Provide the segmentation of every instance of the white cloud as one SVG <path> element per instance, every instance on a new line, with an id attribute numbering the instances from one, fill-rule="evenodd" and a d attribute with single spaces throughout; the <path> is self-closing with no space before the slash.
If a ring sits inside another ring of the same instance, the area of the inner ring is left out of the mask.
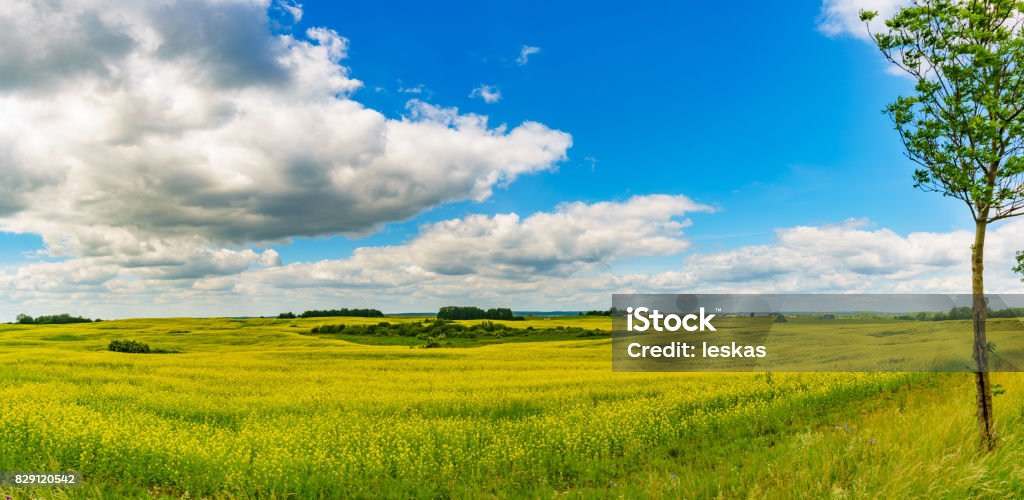
<path id="1" fill-rule="evenodd" d="M 724 252 L 692 255 L 686 259 L 683 271 L 686 281 L 703 289 L 760 292 L 837 292 L 856 291 L 886 293 L 970 293 L 969 259 L 973 233 L 966 231 L 939 233 L 919 232 L 901 236 L 886 228 L 872 229 L 865 220 L 851 220 L 836 226 L 799 226 L 777 230 L 775 243 L 744 247 Z M 1024 290 L 1017 276 L 1011 272 L 1015 248 L 1024 238 L 1024 219 L 993 226 L 987 238 L 987 288 L 994 293 L 1019 293 Z"/>
<path id="2" fill-rule="evenodd" d="M 0 270 L 0 314 L 69 312 L 103 316 L 205 314 L 256 314 L 322 306 L 365 305 L 400 311 L 456 303 L 548 309 L 606 306 L 611 292 L 790 291 L 962 292 L 969 289 L 969 232 L 915 233 L 905 236 L 855 220 L 833 226 L 781 228 L 772 243 L 686 256 L 679 266 L 654 274 L 616 272 L 616 266 L 638 258 L 671 256 L 693 250 L 684 234 L 687 213 L 710 210 L 683 196 L 638 196 L 622 202 L 570 203 L 534 215 L 474 215 L 426 225 L 404 245 L 359 248 L 348 258 L 282 265 L 275 251 L 250 248 L 296 236 L 366 233 L 389 221 L 406 220 L 433 206 L 457 200 L 481 200 L 519 176 L 553 168 L 565 158 L 572 137 L 538 123 L 491 126 L 486 117 L 412 100 L 401 118 L 389 118 L 352 98 L 361 85 L 343 64 L 349 41 L 329 29 L 313 28 L 300 35 L 273 35 L 266 10 L 281 8 L 297 22 L 302 17 L 299 3 L 267 0 L 183 0 L 167 3 L 117 3 L 101 0 L 38 2 L 14 0 L 0 15 L 0 230 L 41 234 L 51 260 Z M 1024 233 L 1024 220 L 994 226 L 988 241 L 988 287 L 994 292 L 1021 292 L 1021 284 L 1009 270 Z M 894 3 L 829 0 L 822 7 L 821 30 L 859 35 L 859 8 L 892 9 Z M 497 89 L 483 85 L 473 95 L 492 103 L 501 97 Z M 523 46 L 522 63 L 540 49 Z"/>
<path id="3" fill-rule="evenodd" d="M 472 90 L 468 97 L 474 98 L 479 97 L 486 103 L 491 104 L 498 102 L 502 96 L 500 90 L 493 86 L 487 85 L 480 85 Z"/>
<path id="4" fill-rule="evenodd" d="M 0 12 L 0 162 L 0 230 L 41 234 L 53 255 L 104 255 L 157 241 L 196 241 L 196 249 L 281 240 L 296 236 L 368 233 L 391 221 L 406 220 L 433 206 L 459 200 L 487 198 L 493 189 L 522 175 L 549 169 L 565 158 L 572 137 L 532 121 L 514 127 L 489 125 L 486 117 L 412 101 L 404 118 L 390 119 L 351 98 L 362 85 L 343 64 L 349 41 L 327 28 L 311 28 L 301 36 L 271 33 L 267 8 L 283 8 L 296 20 L 302 15 L 299 3 L 262 0 L 189 0 L 131 3 L 91 0 L 40 2 L 14 0 Z"/>
<path id="5" fill-rule="evenodd" d="M 690 246 L 683 233 L 690 221 L 681 218 L 689 213 L 712 210 L 683 196 L 653 195 L 634 197 L 621 202 L 565 203 L 553 210 L 521 217 L 516 214 L 475 215 L 423 225 L 417 237 L 402 245 L 358 248 L 350 258 L 281 265 L 274 251 L 204 249 L 184 256 L 181 248 L 145 248 L 128 263 L 106 257 L 78 257 L 63 262 L 34 264 L 0 276 L 0 297 L 5 293 L 15 302 L 28 305 L 47 296 L 46 306 L 53 308 L 75 293 L 88 294 L 90 301 L 80 296 L 74 303 L 100 309 L 118 307 L 114 312 L 103 310 L 101 315 L 152 314 L 164 308 L 156 300 L 187 303 L 191 314 L 250 314 L 295 304 L 294 308 L 322 306 L 371 294 L 376 307 L 400 307 L 446 300 L 469 301 L 483 300 L 534 303 L 579 301 L 575 292 L 601 288 L 603 294 L 607 285 L 594 280 L 610 280 L 609 266 L 628 259 L 679 254 Z M 140 296 L 152 297 L 153 301 L 134 304 Z"/>
<path id="6" fill-rule="evenodd" d="M 552 210 L 523 217 L 516 214 L 475 215 L 422 225 L 417 236 L 400 245 L 357 248 L 349 258 L 281 264 L 273 251 L 206 249 L 184 253 L 194 246 L 174 247 L 172 242 L 142 248 L 131 264 L 105 257 L 79 257 L 56 263 L 40 263 L 0 273 L 0 313 L 12 317 L 21 310 L 33 315 L 61 310 L 104 316 L 188 314 L 234 315 L 270 314 L 289 309 L 364 305 L 392 311 L 428 311 L 445 304 L 472 304 L 544 310 L 606 307 L 612 293 L 829 293 L 844 292 L 885 293 L 967 293 L 970 289 L 969 253 L 973 234 L 969 231 L 898 233 L 858 219 L 835 225 L 778 228 L 774 241 L 720 252 L 700 252 L 683 233 L 690 224 L 687 214 L 712 210 L 683 196 L 649 195 L 618 202 L 565 203 Z M 1024 235 L 1024 218 L 997 224 L 990 231 L 987 244 L 986 286 L 991 293 L 1023 293 L 1024 286 L 1010 270 Z M 622 265 L 651 257 L 663 258 L 683 254 L 679 265 L 644 273 L 621 272 Z"/>
<path id="7" fill-rule="evenodd" d="M 270 249 L 260 252 L 250 249 L 239 250 L 208 248 L 190 245 L 156 245 L 145 252 L 127 256 L 121 255 L 78 257 L 56 262 L 41 262 L 21 266 L 3 278 L 0 282 L 18 290 L 71 290 L 77 285 L 103 285 L 116 278 L 163 280 L 186 280 L 188 286 L 194 280 L 210 276 L 234 275 L 256 267 L 264 268 L 280 266 L 280 259 L 276 251 Z"/>
<path id="8" fill-rule="evenodd" d="M 282 10 L 291 16 L 293 22 L 297 23 L 301 21 L 303 15 L 302 4 L 299 3 L 293 0 L 275 0 L 274 7 Z"/>
<path id="9" fill-rule="evenodd" d="M 399 93 L 414 94 L 422 94 L 427 90 L 423 84 L 420 84 L 412 87 L 405 87 L 401 86 L 397 89 Z"/>
<path id="10" fill-rule="evenodd" d="M 519 56 L 515 59 L 518 65 L 522 66 L 527 64 L 530 56 L 541 52 L 541 48 L 534 46 L 529 46 L 524 44 L 521 48 Z"/>
<path id="11" fill-rule="evenodd" d="M 969 247 L 974 235 L 968 231 L 898 234 L 886 228 L 874 228 L 865 220 L 852 220 L 833 226 L 800 226 L 778 229 L 774 242 L 721 252 L 694 253 L 684 257 L 681 267 L 653 273 L 616 273 L 616 264 L 640 257 L 674 255 L 692 248 L 681 232 L 689 223 L 677 218 L 689 212 L 710 210 L 683 197 L 653 196 L 634 198 L 622 203 L 570 204 L 522 219 L 513 215 L 473 216 L 424 226 L 416 238 L 401 246 L 358 248 L 351 258 L 253 270 L 231 278 L 243 289 L 274 295 L 296 290 L 295 309 L 305 304 L 299 298 L 323 297 L 329 305 L 332 296 L 356 300 L 371 291 L 373 298 L 398 310 L 428 310 L 447 303 L 498 305 L 544 310 L 607 306 L 611 293 L 682 293 L 705 292 L 734 293 L 968 293 L 970 289 Z M 987 289 L 992 293 L 1023 293 L 1024 286 L 1010 270 L 1020 241 L 1024 240 L 1024 219 L 994 226 L 987 241 Z"/>
<path id="12" fill-rule="evenodd" d="M 528 280 L 538 276 L 566 276 L 600 268 L 612 262 L 636 257 L 678 254 L 689 246 L 681 231 L 690 223 L 677 219 L 687 213 L 712 210 L 683 196 L 652 195 L 634 197 L 624 202 L 568 203 L 558 206 L 554 212 L 539 212 L 524 218 L 512 213 L 490 216 L 478 215 L 438 222 L 421 227 L 419 235 L 408 243 L 396 246 L 360 248 L 348 260 L 286 266 L 266 273 L 286 275 L 289 280 L 304 275 L 316 280 L 315 276 L 326 276 L 337 286 L 345 286 L 347 276 L 388 274 L 403 268 L 411 277 L 438 276 L 465 276 Z"/>
<path id="13" fill-rule="evenodd" d="M 912 0 L 823 0 L 818 20 L 818 30 L 831 37 L 846 35 L 850 35 L 865 41 L 870 41 L 869 31 L 864 22 L 859 19 L 861 11 L 873 11 L 879 13 L 870 23 L 870 32 L 876 34 L 889 31 L 884 22 L 893 16 L 899 9 L 913 4 Z M 886 70 L 889 74 L 906 78 L 913 77 L 897 65 L 886 63 Z M 927 62 L 922 62 L 922 72 L 927 73 Z"/>
<path id="14" fill-rule="evenodd" d="M 876 11 L 880 14 L 871 23 L 872 31 L 876 33 L 884 29 L 884 20 L 889 18 L 900 7 L 910 3 L 906 0 L 823 0 L 818 21 L 818 29 L 830 36 L 849 35 L 866 40 L 869 38 L 866 26 L 859 18 L 861 10 Z"/>

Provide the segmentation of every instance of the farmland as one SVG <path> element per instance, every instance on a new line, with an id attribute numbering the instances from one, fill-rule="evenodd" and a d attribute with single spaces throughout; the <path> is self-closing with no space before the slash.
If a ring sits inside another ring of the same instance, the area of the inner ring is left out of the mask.
<path id="1" fill-rule="evenodd" d="M 514 336 L 512 342 L 457 343 L 436 349 L 337 335 L 310 335 L 312 327 L 329 323 L 376 324 L 380 318 L 240 319 L 188 319 L 116 320 L 85 325 L 0 325 L 0 470 L 80 471 L 86 476 L 82 489 L 3 489 L 11 497 L 339 497 L 619 496 L 894 496 L 898 495 L 999 496 L 1024 494 L 1023 452 L 1024 378 L 1016 374 L 993 374 L 1002 392 L 996 399 L 1002 447 L 981 459 L 975 456 L 971 380 L 966 374 L 856 373 L 612 373 L 609 338 Z M 571 317 L 510 322 L 515 328 L 610 328 L 609 318 Z M 168 354 L 131 354 L 106 351 L 110 340 L 137 340 Z M 420 322 L 422 318 L 391 318 L 387 322 Z"/>

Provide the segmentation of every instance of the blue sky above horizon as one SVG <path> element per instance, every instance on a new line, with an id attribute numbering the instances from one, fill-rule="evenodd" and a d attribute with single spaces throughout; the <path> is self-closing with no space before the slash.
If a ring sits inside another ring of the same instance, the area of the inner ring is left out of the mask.
<path id="1" fill-rule="evenodd" d="M 579 306 L 598 305 L 615 289 L 828 290 L 928 291 L 953 289 L 963 271 L 952 264 L 963 249 L 953 241 L 971 222 L 959 202 L 912 188 L 912 169 L 881 107 L 911 86 L 907 79 L 894 75 L 848 20 L 858 1 L 731 4 L 639 2 L 578 5 L 532 1 L 515 4 L 455 2 L 441 7 L 415 2 L 338 4 L 334 2 L 270 3 L 239 1 L 227 35 L 243 42 L 190 49 L 204 55 L 166 57 L 167 50 L 147 51 L 151 68 L 232 73 L 231 49 L 246 43 L 244 71 L 264 71 L 256 53 L 289 54 L 307 66 L 281 66 L 301 77 L 305 86 L 282 87 L 256 102 L 300 106 L 332 94 L 380 114 L 393 129 L 411 123 L 426 137 L 433 118 L 417 118 L 457 107 L 459 116 L 487 116 L 488 133 L 510 145 L 491 154 L 496 158 L 537 147 L 548 156 L 478 166 L 476 188 L 458 185 L 409 207 L 357 205 L 358 184 L 382 167 L 399 173 L 381 192 L 424 170 L 405 164 L 364 169 L 334 194 L 351 212 L 314 211 L 307 217 L 353 219 L 307 228 L 289 206 L 304 193 L 252 192 L 224 202 L 214 197 L 269 170 L 337 173 L 346 169 L 329 158 L 349 151 L 335 148 L 313 159 L 268 160 L 262 171 L 247 163 L 211 181 L 200 176 L 179 183 L 163 176 L 137 191 L 89 173 L 82 182 L 117 200 L 106 213 L 64 227 L 52 221 L 58 214 L 27 202 L 0 225 L 0 268 L 6 270 L 8 309 L 43 310 L 78 296 L 106 315 L 155 314 L 147 303 L 118 304 L 142 283 L 178 314 L 202 314 L 218 307 L 230 314 L 256 313 L 256 308 L 322 306 L 380 293 L 393 312 L 467 300 L 489 305 L 512 293 L 523 293 L 519 308 L 537 309 L 556 288 L 577 287 Z M 155 47 L 200 43 L 190 29 L 221 7 L 194 1 L 173 32 L 144 10 L 116 13 L 156 27 L 127 35 L 137 41 L 153 35 Z M 842 242 L 876 240 L 869 256 L 846 247 L 832 251 L 842 261 L 830 268 L 796 271 L 792 263 L 811 258 L 801 238 L 807 231 Z M 546 220 L 574 225 L 579 217 L 628 228 L 653 220 L 655 228 L 614 245 L 581 248 L 601 227 L 582 227 L 562 241 Z M 326 128 L 300 129 L 303 115 L 296 114 L 295 126 L 264 131 L 266 141 L 315 149 L 362 133 Z M 210 101 L 238 102 L 274 86 L 269 69 L 259 92 L 216 84 L 193 88 L 187 79 L 159 90 L 179 99 L 183 88 Z M 481 240 L 504 234 L 503 224 L 546 244 L 510 249 L 502 261 Z M 466 145 L 466 151 L 423 150 L 438 182 L 478 146 Z M 41 95 L 8 90 L 14 104 L 83 96 L 55 86 Z M 72 172 L 85 171 L 98 140 L 65 153 Z M 243 228 L 221 214 L 283 221 L 279 229 Z M 404 263 L 416 268 L 383 280 L 347 278 Z M 78 187 L 54 182 L 73 194 L 70 220 L 91 209 Z M 530 121 L 544 126 L 530 140 L 512 148 L 511 134 Z M 143 179 L 157 168 L 176 169 L 172 160 L 141 168 L 136 158 L 123 167 Z M 123 54 L 112 49 L 104 69 L 80 74 L 101 81 Z M 199 144 L 207 160 L 223 153 L 222 138 Z M 41 82 L 67 69 L 41 66 L 26 72 Z M 434 261 L 445 257 L 480 259 L 454 270 Z M 81 124 L 28 122 L 42 134 Z M 325 113 L 324 122 L 347 127 L 346 115 Z M 71 284 L 49 277 L 68 272 L 86 276 Z M 924 266 L 908 276 L 897 270 L 908 261 Z M 270 290 L 266 300 L 250 305 L 246 295 Z M 890 9 L 898 2 L 869 0 L 863 6 Z M 166 213 L 124 217 L 167 204 Z M 249 213 L 244 208 L 253 198 L 271 200 Z M 23 286 L 34 274 L 47 276 L 44 285 Z M 15 186 L 46 185 L 47 181 L 27 177 Z M 486 281 L 487 294 L 460 282 Z M 139 149 L 145 153 L 152 140 L 131 138 Z M 132 195 L 142 200 L 136 209 L 122 207 Z M 459 249 L 481 247 L 476 257 L 464 257 Z M 206 209 L 218 219 L 188 219 Z M 470 129 L 456 144 L 480 138 Z M 1011 242 L 1019 228 L 1012 226 L 1002 237 Z M 1010 275 L 997 282 L 1006 287 L 1016 282 Z M 767 266 L 772 287 L 760 282 Z M 169 262 L 168 254 L 195 255 Z M 343 285 L 324 283 L 344 274 Z M 116 81 L 132 91 L 137 81 Z M 82 1 L 86 11 L 103 2 Z M 446 122 L 449 131 L 470 127 Z M 332 196 L 310 188 L 308 196 Z M 258 119 L 277 121 L 273 112 Z"/>
<path id="2" fill-rule="evenodd" d="M 629 10 L 606 2 L 587 7 L 527 1 L 512 9 L 497 3 L 462 2 L 442 11 L 425 4 L 404 1 L 384 10 L 371 4 L 337 6 L 307 3 L 301 26 L 331 26 L 352 41 L 347 65 L 365 85 L 353 98 L 393 117 L 401 116 L 410 97 L 489 116 L 492 122 L 515 124 L 532 119 L 574 135 L 568 160 L 556 170 L 523 177 L 482 203 L 469 201 L 439 206 L 406 223 L 393 223 L 381 233 L 363 239 L 318 238 L 275 247 L 286 261 L 314 259 L 333 250 L 342 258 L 363 243 L 392 244 L 414 236 L 419 223 L 479 213 L 530 213 L 548 210 L 565 200 L 591 202 L 654 193 L 680 193 L 719 209 L 718 213 L 693 215 L 699 223 L 687 232 L 698 249 L 721 250 L 772 241 L 775 227 L 829 224 L 862 217 L 898 232 L 941 231 L 969 227 L 969 218 L 958 203 L 912 189 L 912 164 L 906 159 L 882 107 L 911 86 L 907 80 L 890 74 L 874 49 L 853 36 L 828 37 L 819 29 L 820 3 L 729 5 L 647 2 L 631 3 Z M 500 89 L 502 100 L 490 104 L 469 94 L 481 84 Z M 523 45 L 540 48 L 523 66 L 516 62 Z M 730 29 L 725 33 L 715 19 L 729 19 Z"/>

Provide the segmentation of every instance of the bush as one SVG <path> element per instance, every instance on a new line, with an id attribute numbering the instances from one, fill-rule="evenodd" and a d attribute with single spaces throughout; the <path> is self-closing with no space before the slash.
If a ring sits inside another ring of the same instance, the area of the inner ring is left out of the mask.
<path id="1" fill-rule="evenodd" d="M 153 352 L 147 344 L 131 340 L 112 340 L 108 346 L 108 350 L 115 352 L 132 353 L 140 353 L 145 354 Z"/>
<path id="2" fill-rule="evenodd" d="M 150 348 L 147 344 L 131 340 L 113 340 L 108 345 L 108 350 L 115 352 L 142 354 L 166 354 L 177 353 L 180 351 L 172 350 L 168 350 L 157 348 Z"/>
<path id="3" fill-rule="evenodd" d="M 441 334 L 436 337 L 426 337 L 424 340 L 426 341 L 422 348 L 437 348 L 442 346 L 441 341 L 447 337 L 443 334 Z"/>
<path id="4" fill-rule="evenodd" d="M 488 320 L 477 324 L 470 327 L 471 330 L 481 330 L 489 332 L 493 332 L 508 329 L 508 326 L 500 323 L 495 323 L 492 321 Z"/>
<path id="5" fill-rule="evenodd" d="M 347 326 L 343 324 L 337 324 L 335 325 L 321 325 L 314 327 L 311 331 L 311 333 L 329 334 L 330 333 L 341 333 Z"/>

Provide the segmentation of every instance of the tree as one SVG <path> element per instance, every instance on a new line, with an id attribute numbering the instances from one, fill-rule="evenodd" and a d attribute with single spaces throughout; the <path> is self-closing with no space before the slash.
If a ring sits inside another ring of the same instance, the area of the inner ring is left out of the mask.
<path id="1" fill-rule="evenodd" d="M 914 186 L 960 200 L 967 205 L 975 222 L 975 237 L 971 248 L 972 300 L 977 417 L 981 448 L 989 451 L 997 444 L 992 412 L 992 392 L 989 379 L 984 292 L 984 253 L 987 225 L 1022 213 L 1024 202 L 1022 175 L 1024 168 L 1024 94 L 1024 2 L 1017 0 L 916 0 L 884 22 L 889 30 L 870 34 L 885 57 L 915 81 L 914 94 L 900 97 L 884 109 L 893 121 L 908 158 L 916 163 Z M 861 20 L 867 24 L 877 16 L 877 12 L 861 11 Z"/>
<path id="2" fill-rule="evenodd" d="M 514 320 L 518 317 L 514 316 L 510 308 L 493 308 L 485 310 L 474 306 L 445 306 L 440 308 L 436 316 L 438 319 L 455 320 L 470 320 L 479 319 L 502 320 Z"/>

